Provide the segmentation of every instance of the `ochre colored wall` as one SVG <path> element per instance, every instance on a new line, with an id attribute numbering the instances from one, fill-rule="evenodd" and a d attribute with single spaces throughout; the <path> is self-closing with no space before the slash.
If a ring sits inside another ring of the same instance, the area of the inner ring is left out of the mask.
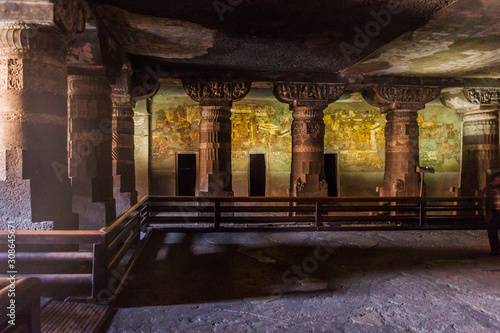
<path id="1" fill-rule="evenodd" d="M 272 95 L 270 89 L 257 89 L 253 88 L 245 99 L 234 104 L 232 120 L 232 151 L 233 189 L 236 196 L 248 196 L 249 156 L 254 153 L 261 153 L 266 155 L 267 196 L 288 196 L 291 155 L 291 134 L 292 114 L 287 105 L 278 102 Z M 367 104 L 358 93 L 344 95 L 341 100 L 331 104 L 324 112 L 324 119 L 326 127 L 325 144 L 325 153 L 339 154 L 339 179 L 341 196 L 377 196 L 376 187 L 383 185 L 385 138 L 384 140 L 385 115 L 380 114 L 378 109 Z M 200 108 L 184 92 L 181 87 L 162 87 L 153 102 L 152 136 L 153 140 L 151 163 L 152 168 L 150 193 L 155 194 L 176 195 L 176 153 L 198 153 L 199 144 Z M 460 118 L 454 111 L 443 106 L 438 101 L 427 104 L 426 109 L 419 112 L 418 120 L 420 127 L 420 165 L 436 168 L 436 175 L 426 175 L 427 194 L 433 196 L 446 196 L 451 195 L 449 188 L 458 185 L 460 158 Z"/>

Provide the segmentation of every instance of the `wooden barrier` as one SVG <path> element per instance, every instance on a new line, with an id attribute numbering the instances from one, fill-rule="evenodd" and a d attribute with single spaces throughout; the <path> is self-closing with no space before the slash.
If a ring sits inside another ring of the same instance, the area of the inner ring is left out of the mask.
<path id="1" fill-rule="evenodd" d="M 17 277 L 34 276 L 41 279 L 42 288 L 48 285 L 60 286 L 69 285 L 87 288 L 87 295 L 81 298 L 71 296 L 71 300 L 92 300 L 104 303 L 113 301 L 126 284 L 132 270 L 151 233 L 151 227 L 162 228 L 172 231 L 189 232 L 299 231 L 393 230 L 432 230 L 487 229 L 481 213 L 481 198 L 475 198 L 333 198 L 249 197 L 172 197 L 152 196 L 145 198 L 112 223 L 109 227 L 96 231 L 16 231 L 16 246 L 24 244 L 51 248 L 56 245 L 78 245 L 81 251 L 16 251 L 17 265 L 36 266 L 37 271 L 24 274 L 20 271 Z M 8 231 L 0 231 L 0 246 L 7 244 Z M 66 267 L 70 271 L 57 271 L 57 267 Z M 7 258 L 3 252 L 0 258 Z"/>
<path id="2" fill-rule="evenodd" d="M 290 231 L 331 231 L 354 230 L 415 230 L 438 229 L 442 230 L 463 229 L 486 229 L 481 212 L 481 198 L 442 198 L 384 197 L 306 198 L 276 197 L 174 197 L 152 196 L 149 199 L 149 223 L 155 227 L 181 231 L 201 231 L 205 232 L 224 231 L 275 230 Z"/>
<path id="3" fill-rule="evenodd" d="M 40 279 L 43 291 L 50 288 L 57 289 L 67 286 L 73 301 L 93 300 L 105 303 L 116 298 L 125 283 L 128 276 L 151 232 L 148 228 L 147 196 L 140 202 L 112 223 L 109 227 L 93 231 L 74 230 L 52 231 L 15 231 L 15 238 L 16 251 L 15 255 L 17 271 L 16 277 L 35 277 Z M 79 247 L 80 251 L 54 251 L 53 247 L 59 245 L 75 245 Z M 7 244 L 9 231 L 0 231 L 0 246 Z M 36 246 L 36 252 L 21 250 L 23 246 Z M 4 251 L 0 256 L 2 263 L 7 263 L 8 254 Z M 128 251 L 133 253 L 125 258 Z M 7 271 L 6 267 L 1 267 L 3 271 Z M 49 293 L 48 296 L 56 296 Z"/>

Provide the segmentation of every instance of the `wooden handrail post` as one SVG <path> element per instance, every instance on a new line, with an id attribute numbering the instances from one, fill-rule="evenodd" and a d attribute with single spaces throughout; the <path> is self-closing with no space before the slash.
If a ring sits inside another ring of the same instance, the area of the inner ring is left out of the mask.
<path id="1" fill-rule="evenodd" d="M 322 226 L 322 207 L 320 202 L 316 201 L 315 204 L 315 227 L 319 227 Z"/>
<path id="2" fill-rule="evenodd" d="M 108 246 L 106 242 L 101 243 L 93 243 L 93 252 L 92 275 L 92 298 L 97 301 L 102 301 L 98 299 L 100 291 L 106 290 L 108 283 L 108 261 L 107 254 Z"/>
<path id="3" fill-rule="evenodd" d="M 214 227 L 217 231 L 220 230 L 220 219 L 221 215 L 220 208 L 220 202 L 218 199 L 214 199 Z"/>
<path id="4" fill-rule="evenodd" d="M 420 199 L 419 202 L 419 226 L 421 226 L 425 223 L 426 211 L 426 203 L 424 199 Z"/>

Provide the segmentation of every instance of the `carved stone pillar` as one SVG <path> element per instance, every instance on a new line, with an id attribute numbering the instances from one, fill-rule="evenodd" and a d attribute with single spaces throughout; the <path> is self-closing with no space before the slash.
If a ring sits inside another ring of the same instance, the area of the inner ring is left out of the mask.
<path id="1" fill-rule="evenodd" d="M 128 92 L 128 88 L 127 80 L 128 74 L 125 72 L 118 82 L 113 88 L 112 92 L 113 112 L 112 131 L 113 129 L 113 143 L 112 147 L 113 151 L 113 169 L 114 197 L 116 201 L 116 212 L 118 216 L 126 212 L 129 208 L 137 203 L 137 193 L 135 183 L 134 132 L 134 109 L 135 104 Z"/>
<path id="2" fill-rule="evenodd" d="M 69 157 L 70 175 L 72 183 L 73 211 L 79 214 L 79 229 L 97 230 L 103 227 L 115 218 L 115 202 L 113 198 L 112 166 L 111 161 L 111 129 L 112 125 L 111 118 L 112 108 L 110 95 L 111 91 L 110 84 L 106 77 L 101 76 L 69 75 L 68 80 L 68 104 L 70 128 L 69 133 Z"/>
<path id="3" fill-rule="evenodd" d="M 116 217 L 115 201 L 113 196 L 112 157 L 112 118 L 111 85 L 107 75 L 107 69 L 102 58 L 97 26 L 87 24 L 85 32 L 78 35 L 68 55 L 68 75 L 69 157 L 70 177 L 72 182 L 73 212 L 79 214 L 79 229 L 97 230 L 105 226 Z"/>
<path id="4" fill-rule="evenodd" d="M 498 111 L 500 110 L 499 89 L 466 89 L 458 88 L 448 90 L 443 94 L 442 101 L 447 106 L 456 109 L 458 113 L 462 115 L 463 122 L 462 165 L 460 192 L 460 196 L 477 196 L 479 191 L 483 190 L 487 183 L 487 171 L 500 168 L 499 153 L 499 130 Z"/>
<path id="5" fill-rule="evenodd" d="M 201 112 L 200 135 L 200 148 L 199 185 L 199 196 L 233 196 L 232 185 L 231 148 L 231 112 L 232 102 L 244 98 L 248 92 L 251 84 L 247 82 L 225 81 L 212 82 L 190 81 L 183 81 L 185 92 L 194 100 L 200 102 Z"/>
<path id="6" fill-rule="evenodd" d="M 325 180 L 324 163 L 324 142 L 325 126 L 323 120 L 323 111 L 329 104 L 340 98 L 344 90 L 344 86 L 335 84 L 312 84 L 290 83 L 275 83 L 273 89 L 274 96 L 280 101 L 289 104 L 292 111 L 294 120 L 292 126 L 292 159 L 290 185 L 290 196 L 328 196 L 328 185 Z"/>
<path id="7" fill-rule="evenodd" d="M 14 4 L 5 2 L 0 5 L 0 181 L 0 229 L 7 229 L 7 225 L 11 223 L 18 229 L 74 229 L 78 221 L 71 211 L 71 196 L 67 165 L 67 69 L 65 59 L 68 43 L 72 38 L 76 30 L 83 28 L 83 23 L 74 17 L 80 17 L 74 5 L 79 5 L 79 1 L 64 6 L 62 1 L 18 1 Z"/>
<path id="8" fill-rule="evenodd" d="M 380 108 L 381 112 L 386 114 L 386 121 L 385 136 L 386 142 L 384 185 L 380 195 L 388 197 L 403 196 L 419 196 L 420 175 L 416 172 L 416 168 L 419 164 L 419 127 L 417 121 L 417 111 L 425 108 L 425 103 L 429 102 L 438 97 L 441 89 L 430 87 L 390 86 L 376 86 L 365 91 L 364 96 L 369 103 Z"/>

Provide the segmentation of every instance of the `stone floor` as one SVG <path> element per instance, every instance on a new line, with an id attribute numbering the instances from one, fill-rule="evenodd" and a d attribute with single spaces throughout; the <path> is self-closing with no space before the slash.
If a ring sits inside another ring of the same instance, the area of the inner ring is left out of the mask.
<path id="1" fill-rule="evenodd" d="M 299 233 L 168 234 L 156 231 L 133 274 L 134 278 L 118 299 L 116 312 L 109 325 L 108 332 L 375 332 L 500 332 L 500 257 L 489 257 L 486 231 L 467 231 Z"/>

